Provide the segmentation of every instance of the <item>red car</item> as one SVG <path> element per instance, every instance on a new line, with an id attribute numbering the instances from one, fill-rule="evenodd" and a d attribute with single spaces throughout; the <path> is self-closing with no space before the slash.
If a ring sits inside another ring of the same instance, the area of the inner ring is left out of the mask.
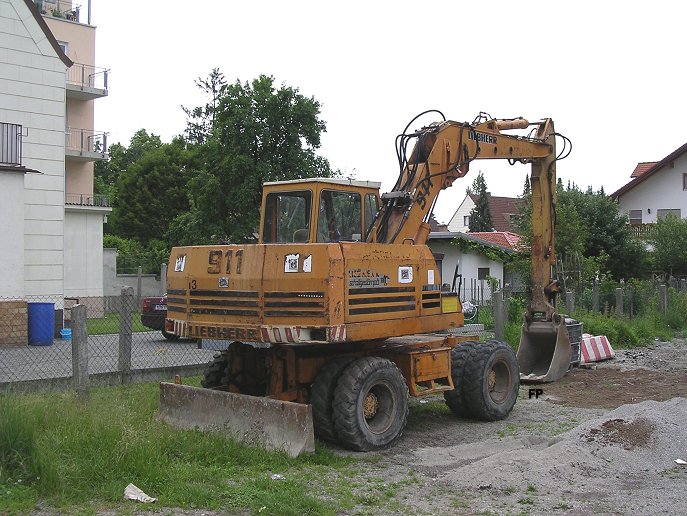
<path id="1" fill-rule="evenodd" d="M 168 340 L 173 341 L 178 340 L 179 336 L 170 333 L 165 330 L 165 320 L 167 316 L 167 294 L 163 296 L 157 297 L 147 297 L 143 299 L 141 321 L 143 325 L 154 330 L 161 331 L 162 335 Z"/>

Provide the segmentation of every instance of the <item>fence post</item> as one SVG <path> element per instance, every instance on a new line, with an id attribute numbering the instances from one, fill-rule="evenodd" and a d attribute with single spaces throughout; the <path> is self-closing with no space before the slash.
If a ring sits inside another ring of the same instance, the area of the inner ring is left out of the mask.
<path id="1" fill-rule="evenodd" d="M 496 340 L 503 340 L 505 333 L 505 325 L 507 316 L 506 313 L 506 305 L 504 298 L 503 291 L 497 291 L 494 295 L 494 313 L 495 335 Z"/>
<path id="2" fill-rule="evenodd" d="M 634 317 L 635 313 L 634 308 L 634 288 L 630 285 L 627 290 L 627 298 L 628 314 L 630 317 Z"/>
<path id="3" fill-rule="evenodd" d="M 137 304 L 140 308 L 141 303 L 142 293 L 142 266 L 138 266 L 137 273 L 137 290 L 136 295 L 137 299 L 136 300 Z"/>
<path id="4" fill-rule="evenodd" d="M 120 314 L 119 343 L 118 370 L 121 376 L 121 384 L 130 383 L 132 341 L 132 334 L 133 330 L 132 317 L 134 298 L 133 287 L 123 287 L 121 291 L 119 316 Z"/>
<path id="5" fill-rule="evenodd" d="M 659 285 L 659 310 L 666 314 L 668 305 L 668 292 L 667 285 Z"/>
<path id="6" fill-rule="evenodd" d="M 166 284 L 167 268 L 167 264 L 165 264 L 167 263 L 161 264 L 160 276 L 161 286 L 160 290 L 160 294 L 163 295 L 166 293 Z"/>
<path id="7" fill-rule="evenodd" d="M 574 312 L 575 307 L 574 298 L 574 292 L 568 290 L 565 294 L 565 300 L 566 308 L 568 315 L 572 316 Z"/>
<path id="8" fill-rule="evenodd" d="M 623 315 L 624 311 L 623 304 L 623 289 L 621 288 L 616 288 L 615 292 L 616 302 L 616 311 L 617 315 Z"/>
<path id="9" fill-rule="evenodd" d="M 596 313 L 600 312 L 600 303 L 599 286 L 599 282 L 595 280 L 594 282 L 593 289 L 592 311 Z"/>
<path id="10" fill-rule="evenodd" d="M 80 398 L 87 398 L 89 393 L 89 380 L 88 359 L 89 355 L 88 350 L 88 337 L 86 323 L 86 306 L 77 304 L 71 308 L 72 342 L 72 358 L 74 386 Z"/>

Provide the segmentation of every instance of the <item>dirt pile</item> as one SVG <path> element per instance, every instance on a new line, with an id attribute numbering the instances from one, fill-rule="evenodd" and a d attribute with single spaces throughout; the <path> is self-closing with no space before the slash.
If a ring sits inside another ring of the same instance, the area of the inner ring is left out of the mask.
<path id="1" fill-rule="evenodd" d="M 436 482 L 464 492 L 470 511 L 516 512 L 525 509 L 536 515 L 571 509 L 578 513 L 662 514 L 687 512 L 687 499 L 684 494 L 685 468 L 677 465 L 675 459 L 687 459 L 687 398 L 675 398 L 666 402 L 646 401 L 638 404 L 624 405 L 602 416 L 588 421 L 554 438 L 506 438 L 450 447 L 440 460 L 446 472 Z M 419 463 L 437 466 L 436 449 L 418 450 L 414 452 Z M 439 509 L 431 503 L 425 508 L 430 511 Z"/>
<path id="2" fill-rule="evenodd" d="M 605 421 L 600 428 L 592 428 L 585 436 L 588 442 L 594 441 L 610 445 L 619 445 L 628 450 L 633 450 L 636 446 L 645 447 L 648 445 L 654 434 L 655 426 L 650 422 L 643 418 L 638 418 L 633 421 L 629 422 L 622 419 L 616 419 Z"/>

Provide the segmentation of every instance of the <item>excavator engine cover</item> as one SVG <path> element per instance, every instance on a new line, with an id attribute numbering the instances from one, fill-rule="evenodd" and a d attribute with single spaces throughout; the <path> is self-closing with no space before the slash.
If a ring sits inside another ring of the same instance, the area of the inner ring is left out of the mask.
<path id="1" fill-rule="evenodd" d="M 522 327 L 520 344 L 516 355 L 520 370 L 521 381 L 526 382 L 540 383 L 556 381 L 564 376 L 569 369 L 572 354 L 572 350 L 563 316 L 554 315 L 553 321 L 533 321 L 529 323 L 525 322 Z"/>

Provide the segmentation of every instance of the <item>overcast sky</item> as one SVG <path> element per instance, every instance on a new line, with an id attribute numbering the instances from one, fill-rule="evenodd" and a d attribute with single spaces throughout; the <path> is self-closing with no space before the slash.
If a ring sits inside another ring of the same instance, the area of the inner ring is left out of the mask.
<path id="1" fill-rule="evenodd" d="M 109 131 L 109 141 L 127 145 L 134 132 L 142 127 L 167 141 L 184 130 L 186 118 L 179 105 L 193 107 L 205 103 L 193 81 L 218 67 L 229 82 L 246 82 L 263 73 L 320 101 L 327 128 L 320 151 L 334 167 L 357 179 L 382 181 L 382 192 L 392 187 L 398 172 L 393 139 L 417 113 L 436 108 L 455 121 L 472 121 L 481 110 L 501 119 L 522 116 L 532 121 L 547 117 L 573 142 L 573 153 L 556 167 L 559 178 L 611 193 L 627 182 L 637 162 L 660 160 L 687 141 L 683 128 L 686 118 L 684 68 L 686 7 L 681 1 L 580 1 L 373 1 L 192 1 L 92 0 L 92 23 L 97 25 L 96 64 L 110 69 L 109 97 L 96 102 L 96 130 Z M 514 196 L 521 194 L 527 167 L 478 160 L 471 165 L 471 173 L 440 196 L 436 212 L 438 220 L 447 222 L 480 169 L 493 195 Z"/>

